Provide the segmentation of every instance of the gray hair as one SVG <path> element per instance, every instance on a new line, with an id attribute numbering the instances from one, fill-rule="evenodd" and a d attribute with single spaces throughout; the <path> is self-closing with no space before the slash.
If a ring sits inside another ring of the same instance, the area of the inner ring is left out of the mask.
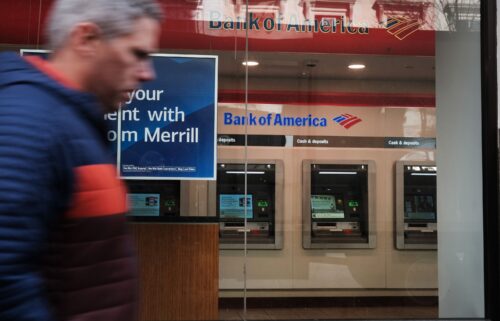
<path id="1" fill-rule="evenodd" d="M 163 13 L 159 4 L 154 0 L 56 0 L 52 9 L 47 26 L 46 33 L 50 49 L 55 50 L 62 47 L 75 25 L 82 22 L 91 22 L 96 24 L 101 30 L 103 36 L 108 39 L 123 35 L 132 31 L 133 24 L 134 20 L 143 17 L 148 17 L 160 21 L 163 19 Z"/>

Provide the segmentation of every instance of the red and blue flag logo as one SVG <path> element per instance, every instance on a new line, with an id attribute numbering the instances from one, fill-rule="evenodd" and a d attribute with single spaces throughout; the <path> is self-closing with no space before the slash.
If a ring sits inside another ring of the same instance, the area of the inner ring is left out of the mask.
<path id="1" fill-rule="evenodd" d="M 338 116 L 334 118 L 333 117 L 333 121 L 342 126 L 346 129 L 348 129 L 363 120 L 358 117 L 350 114 L 342 114 Z"/>

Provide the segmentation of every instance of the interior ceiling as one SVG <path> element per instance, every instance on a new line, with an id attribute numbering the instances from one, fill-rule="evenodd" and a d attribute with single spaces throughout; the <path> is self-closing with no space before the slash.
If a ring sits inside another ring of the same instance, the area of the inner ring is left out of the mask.
<path id="1" fill-rule="evenodd" d="M 275 78 L 294 78 L 309 77 L 324 80 L 330 79 L 347 80 L 420 81 L 434 81 L 435 75 L 435 57 L 411 56 L 392 56 L 340 54 L 283 53 L 271 52 L 249 52 L 248 58 L 259 62 L 258 66 L 248 68 L 250 77 Z M 219 59 L 219 75 L 226 77 L 245 77 L 245 66 L 241 65 L 245 58 L 245 54 L 242 50 L 237 52 L 219 51 L 211 51 L 209 52 L 188 52 L 195 54 L 204 54 L 217 55 Z M 362 70 L 351 70 L 346 67 L 353 63 L 361 63 L 367 66 Z"/>
<path id="2" fill-rule="evenodd" d="M 249 67 L 249 76 L 259 78 L 307 78 L 326 80 L 370 80 L 393 81 L 434 81 L 435 75 L 435 58 L 419 56 L 371 55 L 336 54 L 289 53 L 269 52 L 249 52 L 249 59 L 259 61 L 259 65 L 255 67 Z M 215 55 L 219 56 L 219 76 L 243 78 L 245 74 L 245 66 L 241 65 L 245 58 L 245 51 L 192 51 L 168 50 L 162 52 L 184 54 Z M 352 63 L 361 63 L 367 66 L 362 70 L 351 70 L 346 67 Z M 7 50 L 18 50 L 17 46 L 0 46 L 0 51 Z"/>

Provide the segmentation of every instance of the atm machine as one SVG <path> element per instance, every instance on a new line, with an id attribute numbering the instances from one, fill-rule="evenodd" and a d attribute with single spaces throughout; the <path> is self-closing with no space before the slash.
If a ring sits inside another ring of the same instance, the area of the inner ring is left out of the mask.
<path id="1" fill-rule="evenodd" d="M 181 212 L 180 205 L 180 187 L 181 185 L 179 180 L 126 180 L 129 190 L 127 195 L 130 206 L 130 215 L 133 219 L 149 221 L 147 220 L 161 220 L 162 217 L 179 217 Z"/>
<path id="2" fill-rule="evenodd" d="M 414 249 L 424 249 L 433 250 L 437 249 L 437 227 L 436 194 L 436 177 L 437 169 L 435 163 L 429 162 L 420 162 L 398 161 L 396 164 L 396 182 L 395 186 L 396 202 L 395 206 L 396 224 L 396 248 L 401 250 Z"/>
<path id="3" fill-rule="evenodd" d="M 283 247 L 283 162 L 278 160 L 260 161 L 251 160 L 246 166 L 241 160 L 228 160 L 219 162 L 217 166 L 217 182 L 209 182 L 208 193 L 209 197 L 208 204 L 210 217 L 214 215 L 219 218 L 220 232 L 219 244 L 221 249 L 243 249 L 246 235 L 247 249 L 266 249 L 277 250 Z M 245 190 L 245 181 L 247 186 Z"/>
<path id="4" fill-rule="evenodd" d="M 303 218 L 303 249 L 353 248 L 374 248 L 376 244 L 375 227 L 375 208 L 374 204 L 375 196 L 375 163 L 371 161 L 325 161 L 303 160 L 303 204 L 302 208 Z"/>

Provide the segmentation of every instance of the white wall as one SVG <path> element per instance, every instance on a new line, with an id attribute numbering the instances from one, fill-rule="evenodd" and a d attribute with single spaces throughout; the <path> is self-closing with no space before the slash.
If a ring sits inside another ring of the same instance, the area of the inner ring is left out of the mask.
<path id="1" fill-rule="evenodd" d="M 480 33 L 437 32 L 436 43 L 437 147 L 437 161 L 438 173 L 437 177 L 438 237 L 439 318 L 484 318 L 484 289 L 482 205 L 481 103 Z"/>

